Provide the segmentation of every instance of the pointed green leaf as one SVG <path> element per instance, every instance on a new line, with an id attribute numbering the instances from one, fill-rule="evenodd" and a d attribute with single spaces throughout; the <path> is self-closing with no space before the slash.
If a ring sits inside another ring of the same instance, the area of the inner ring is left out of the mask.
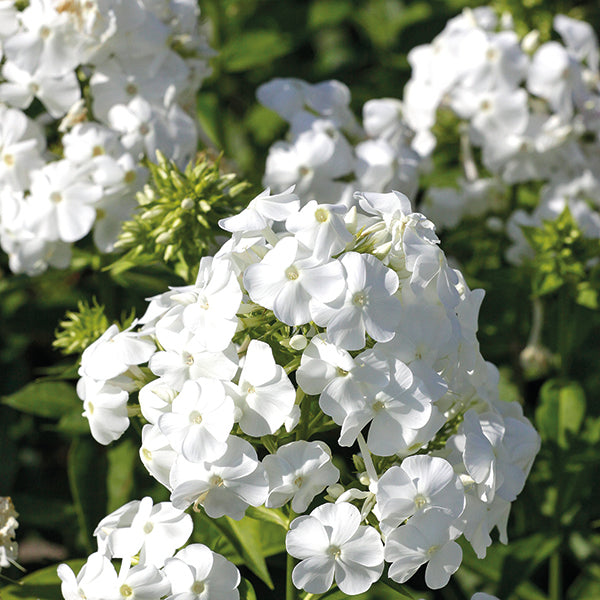
<path id="1" fill-rule="evenodd" d="M 289 53 L 292 48 L 292 39 L 284 33 L 277 30 L 266 29 L 249 31 L 237 36 L 222 49 L 221 59 L 228 72 L 237 72 L 249 70 L 269 63 L 278 58 Z"/>
<path id="2" fill-rule="evenodd" d="M 287 532 L 288 526 L 288 520 L 280 510 L 269 508 L 262 506 L 257 508 L 253 507 L 249 507 L 246 511 L 246 516 L 259 521 L 275 524 L 281 527 Z"/>
<path id="3" fill-rule="evenodd" d="M 254 589 L 251 583 L 246 579 L 242 578 L 239 587 L 238 585 L 238 589 L 240 596 L 240 600 L 257 600 L 256 594 Z"/>
<path id="4" fill-rule="evenodd" d="M 25 413 L 47 418 L 53 418 L 57 419 L 74 410 L 81 407 L 81 402 L 78 398 L 74 387 L 63 381 L 41 379 L 27 385 L 17 392 L 2 399 L 2 403 Z"/>
<path id="5" fill-rule="evenodd" d="M 94 440 L 87 438 L 78 438 L 73 441 L 70 448 L 68 458 L 68 470 L 69 482 L 80 529 L 80 540 L 82 544 L 89 553 L 93 552 L 96 546 L 93 536 L 93 532 L 97 524 L 106 514 L 106 490 L 103 482 L 106 480 L 106 458 L 103 448 Z"/>
<path id="6" fill-rule="evenodd" d="M 511 541 L 510 550 L 503 563 L 499 584 L 496 594 L 501 598 L 509 598 L 521 583 L 529 580 L 531 575 L 539 565 L 545 561 L 560 547 L 562 540 L 560 536 L 553 536 L 549 537 L 547 533 L 538 533 L 523 539 Z"/>
<path id="7" fill-rule="evenodd" d="M 579 432 L 585 416 L 586 408 L 585 394 L 582 387 L 576 382 L 570 382 L 564 383 L 558 380 L 549 380 L 542 387 L 540 391 L 540 402 L 535 414 L 536 425 L 543 439 L 553 441 L 563 448 L 568 447 L 568 433 L 575 434 Z"/>
<path id="8" fill-rule="evenodd" d="M 108 462 L 107 485 L 108 498 L 107 511 L 110 513 L 131 500 L 133 487 L 133 474 L 136 463 L 138 459 L 138 451 L 133 441 L 129 439 L 125 440 L 110 448 L 107 453 Z"/>
<path id="9" fill-rule="evenodd" d="M 34 572 L 20 579 L 19 582 L 2 588 L 0 591 L 0 598 L 4 600 L 64 600 L 60 588 L 61 582 L 57 574 L 57 569 L 58 565 L 53 565 Z M 65 562 L 77 574 L 87 559 L 78 559 Z"/>
<path id="10" fill-rule="evenodd" d="M 236 521 L 228 517 L 223 517 L 218 519 L 214 519 L 213 522 L 234 548 L 243 560 L 247 567 L 259 577 L 270 589 L 275 589 L 267 568 L 262 547 L 261 530 L 261 523 L 246 517 L 240 521 Z"/>

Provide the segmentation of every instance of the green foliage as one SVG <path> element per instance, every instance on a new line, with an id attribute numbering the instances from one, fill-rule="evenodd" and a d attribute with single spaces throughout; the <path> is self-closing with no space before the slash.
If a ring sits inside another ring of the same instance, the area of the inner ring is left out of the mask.
<path id="1" fill-rule="evenodd" d="M 598 291 L 600 287 L 600 269 L 597 259 L 600 254 L 600 240 L 584 236 L 567 206 L 557 219 L 544 221 L 542 227 L 522 227 L 523 232 L 535 255 L 530 265 L 533 272 L 532 289 L 535 296 L 543 296 L 556 292 L 565 286 L 575 298 L 576 302 L 590 308 L 598 308 Z"/>
<path id="2" fill-rule="evenodd" d="M 92 533 L 100 520 L 106 516 L 107 492 L 105 485 L 100 484 L 106 480 L 107 465 L 106 458 L 101 448 L 91 437 L 74 440 L 71 445 L 68 457 L 68 473 L 71 492 L 79 525 L 79 543 L 89 555 L 95 550 L 96 543 Z"/>
<path id="3" fill-rule="evenodd" d="M 522 36 L 534 29 L 540 31 L 540 41 L 545 42 L 553 37 L 552 29 L 553 19 L 556 14 L 566 14 L 570 17 L 590 21 L 598 17 L 598 7 L 591 3 L 566 4 L 561 0 L 495 0 L 494 5 L 501 12 L 509 12 L 513 17 L 517 33 Z"/>
<path id="4" fill-rule="evenodd" d="M 64 600 L 60 590 L 60 580 L 57 574 L 57 565 L 52 565 L 36 571 L 24 577 L 17 583 L 3 587 L 0 591 L 0 599 L 5 600 Z M 65 562 L 76 573 L 80 570 L 86 559 L 78 559 Z"/>
<path id="5" fill-rule="evenodd" d="M 544 440 L 552 441 L 562 448 L 569 448 L 569 438 L 578 434 L 582 426 L 586 411 L 586 403 L 584 389 L 576 382 L 563 382 L 556 380 L 547 380 L 540 390 L 540 401 L 535 414 L 536 427 Z"/>
<path id="6" fill-rule="evenodd" d="M 238 588 L 240 596 L 240 600 L 257 600 L 257 596 L 251 583 L 247 579 L 243 578 L 242 579 Z"/>
<path id="7" fill-rule="evenodd" d="M 161 153 L 157 153 L 158 164 L 148 163 L 151 181 L 138 196 L 139 208 L 133 219 L 124 223 L 117 246 L 128 251 L 112 264 L 111 270 L 114 276 L 135 267 L 144 267 L 157 263 L 162 263 L 173 269 L 176 274 L 189 283 L 194 282 L 200 258 L 216 247 L 215 237 L 219 232 L 218 221 L 239 211 L 247 202 L 249 184 L 238 180 L 235 174 L 220 172 L 220 159 L 213 160 L 206 154 L 200 154 L 195 164 L 190 163 L 182 172 L 173 161 L 168 160 Z"/>
<path id="8" fill-rule="evenodd" d="M 42 379 L 31 383 L 15 393 L 2 399 L 2 403 L 25 413 L 42 417 L 57 419 L 67 415 L 75 409 L 81 409 L 81 404 L 72 386 L 65 382 Z"/>
<path id="9" fill-rule="evenodd" d="M 231 72 L 244 71 L 262 66 L 288 53 L 292 47 L 291 37 L 276 30 L 265 29 L 246 32 L 224 46 L 221 57 L 227 70 Z"/>
<path id="10" fill-rule="evenodd" d="M 139 459 L 138 454 L 139 449 L 132 440 L 127 438 L 110 448 L 107 453 L 107 492 L 108 496 L 107 501 L 107 513 L 114 511 L 131 500 L 134 493 L 134 469 Z"/>

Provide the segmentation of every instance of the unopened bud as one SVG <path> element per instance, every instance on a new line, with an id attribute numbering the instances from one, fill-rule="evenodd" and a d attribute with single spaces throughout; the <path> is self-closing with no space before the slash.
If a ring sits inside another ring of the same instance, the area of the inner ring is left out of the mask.
<path id="1" fill-rule="evenodd" d="M 327 487 L 326 492 L 327 490 L 326 500 L 334 502 L 343 492 L 344 494 L 345 489 L 342 484 L 337 483 Z"/>
<path id="2" fill-rule="evenodd" d="M 156 238 L 156 243 L 159 244 L 166 244 L 170 242 L 172 235 L 170 231 L 166 231 L 162 233 Z"/>
<path id="3" fill-rule="evenodd" d="M 191 198 L 187 197 L 182 200 L 181 204 L 181 208 L 184 210 L 191 210 L 193 209 L 195 205 L 194 201 Z"/>
<path id="4" fill-rule="evenodd" d="M 531 344 L 524 348 L 520 355 L 520 363 L 527 377 L 533 379 L 541 377 L 547 374 L 554 364 L 554 357 L 550 350 L 540 344 Z"/>
<path id="5" fill-rule="evenodd" d="M 368 473 L 364 472 L 359 474 L 358 479 L 361 484 L 367 487 L 370 485 L 370 479 L 367 474 Z"/>
<path id="6" fill-rule="evenodd" d="M 521 42 L 521 47 L 524 52 L 528 54 L 533 54 L 537 49 L 539 45 L 540 35 L 539 30 L 532 30 L 526 34 L 523 38 Z"/>
<path id="7" fill-rule="evenodd" d="M 291 337 L 289 341 L 290 347 L 298 351 L 304 350 L 308 346 L 308 340 L 304 335 L 298 334 Z"/>
<path id="8" fill-rule="evenodd" d="M 164 253 L 164 260 L 167 262 L 172 258 L 175 253 L 176 249 L 177 248 L 173 245 L 168 245 Z"/>
<path id="9" fill-rule="evenodd" d="M 146 211 L 141 215 L 141 219 L 144 220 L 149 220 L 162 216 L 163 212 L 162 208 L 160 207 L 155 207 L 151 209 Z"/>

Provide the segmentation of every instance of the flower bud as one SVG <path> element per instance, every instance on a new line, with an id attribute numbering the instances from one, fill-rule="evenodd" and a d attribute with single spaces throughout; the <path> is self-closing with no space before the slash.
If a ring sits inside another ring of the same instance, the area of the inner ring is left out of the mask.
<path id="1" fill-rule="evenodd" d="M 291 337 L 289 341 L 289 346 L 295 350 L 301 351 L 305 349 L 308 345 L 308 341 L 304 335 L 298 334 Z"/>
<path id="2" fill-rule="evenodd" d="M 534 379 L 544 376 L 551 370 L 554 362 L 554 357 L 550 350 L 540 344 L 530 344 L 524 348 L 520 355 L 520 363 L 525 373 L 526 377 Z"/>

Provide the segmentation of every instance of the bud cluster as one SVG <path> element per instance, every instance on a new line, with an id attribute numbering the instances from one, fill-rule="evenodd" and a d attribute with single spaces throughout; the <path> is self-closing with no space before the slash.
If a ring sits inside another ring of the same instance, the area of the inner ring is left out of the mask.
<path id="1" fill-rule="evenodd" d="M 193 281 L 197 273 L 198 258 L 218 248 L 215 236 L 219 220 L 239 210 L 249 200 L 244 197 L 249 184 L 238 180 L 234 173 L 220 173 L 220 159 L 213 160 L 206 154 L 201 154 L 195 162 L 190 162 L 182 172 L 173 161 L 169 161 L 161 152 L 157 152 L 158 164 L 149 163 L 150 181 L 137 195 L 138 209 L 132 219 L 125 222 L 115 247 L 129 250 L 111 267 L 114 273 L 135 265 L 144 266 L 157 261 L 167 265 L 174 265 L 174 270 L 186 281 Z"/>

